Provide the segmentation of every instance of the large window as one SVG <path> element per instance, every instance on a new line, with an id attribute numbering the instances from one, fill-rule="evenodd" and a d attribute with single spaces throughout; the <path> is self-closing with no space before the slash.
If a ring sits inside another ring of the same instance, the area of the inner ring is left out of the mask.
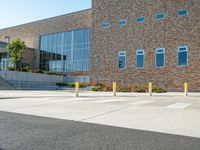
<path id="1" fill-rule="evenodd" d="M 125 69 L 126 67 L 126 52 L 124 51 L 122 51 L 118 53 L 119 69 L 120 68 L 121 69 Z"/>
<path id="2" fill-rule="evenodd" d="M 137 50 L 136 53 L 136 67 L 139 68 L 144 68 L 144 50 Z"/>
<path id="3" fill-rule="evenodd" d="M 67 32 L 65 32 L 48 35 L 44 35 L 40 37 L 40 69 L 45 70 L 52 72 L 70 72 L 85 71 L 89 71 L 90 67 L 90 29 L 80 29 L 82 30 L 78 30 Z"/>
<path id="4" fill-rule="evenodd" d="M 189 66 L 188 65 L 188 47 L 186 46 L 180 46 L 182 47 L 178 47 L 178 66 L 183 67 Z"/>
<path id="5" fill-rule="evenodd" d="M 164 67 L 165 65 L 165 49 L 163 48 L 157 48 L 156 51 L 156 67 Z"/>

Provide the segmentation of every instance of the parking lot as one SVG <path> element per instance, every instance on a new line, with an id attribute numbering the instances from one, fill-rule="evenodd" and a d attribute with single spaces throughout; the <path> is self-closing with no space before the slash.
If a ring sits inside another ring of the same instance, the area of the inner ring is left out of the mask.
<path id="1" fill-rule="evenodd" d="M 118 93 L 116 97 L 112 97 L 112 93 L 83 92 L 80 93 L 80 97 L 75 97 L 74 91 L 0 91 L 0 111 L 45 117 L 83 122 L 122 127 L 132 129 L 137 129 L 151 131 L 195 137 L 200 137 L 200 93 L 190 93 L 188 97 L 183 96 L 183 93 L 173 93 L 155 94 L 149 98 L 148 94 L 126 93 Z"/>

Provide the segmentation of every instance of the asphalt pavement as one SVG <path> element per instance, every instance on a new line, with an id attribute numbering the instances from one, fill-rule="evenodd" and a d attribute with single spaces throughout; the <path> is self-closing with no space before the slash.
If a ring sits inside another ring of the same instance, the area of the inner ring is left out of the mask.
<path id="1" fill-rule="evenodd" d="M 160 133 L 156 132 L 146 131 L 131 129 L 101 125 L 65 120 L 33 116 L 29 115 L 25 115 L 0 111 L 0 149 L 3 150 L 200 150 L 200 139 L 191 137 Z"/>

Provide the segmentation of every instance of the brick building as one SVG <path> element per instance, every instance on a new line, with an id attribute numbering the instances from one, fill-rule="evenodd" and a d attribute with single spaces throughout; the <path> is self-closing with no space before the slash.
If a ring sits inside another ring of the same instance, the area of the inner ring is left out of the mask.
<path id="1" fill-rule="evenodd" d="M 25 41 L 28 47 L 35 49 L 35 56 L 34 67 L 54 72 L 64 72 L 69 76 L 90 76 L 91 82 L 98 82 L 110 84 L 114 81 L 123 86 L 128 85 L 145 85 L 150 81 L 159 86 L 172 91 L 177 91 L 182 89 L 184 82 L 188 82 L 192 91 L 200 91 L 200 1 L 198 0 L 102 0 L 93 0 L 92 5 L 92 9 L 78 12 L 14 27 L 0 30 L 0 37 L 9 35 L 12 39 L 19 38 Z"/>
<path id="2" fill-rule="evenodd" d="M 85 10 L 83 11 L 77 12 L 69 14 L 59 16 L 34 22 L 0 30 L 0 41 L 5 41 L 4 38 L 5 36 L 9 37 L 13 40 L 18 38 L 25 41 L 26 45 L 33 50 L 29 54 L 26 50 L 25 57 L 26 62 L 34 69 L 38 69 L 50 71 L 55 72 L 66 72 L 73 75 L 89 75 L 89 65 L 90 40 L 89 40 L 91 24 L 91 10 Z M 78 39 L 78 37 L 84 37 L 85 47 L 77 47 L 78 45 L 83 44 L 81 40 Z M 81 61 L 83 54 L 80 56 L 76 56 L 80 51 L 84 54 L 86 58 L 82 61 Z M 77 63 L 87 63 L 84 68 L 80 68 Z M 70 64 L 74 64 L 72 63 L 76 63 L 76 66 L 70 70 Z M 75 36 L 75 44 L 71 39 Z M 74 55 L 74 59 L 71 57 L 69 55 Z M 84 52 L 79 49 L 84 48 Z M 68 59 L 68 61 L 66 57 L 68 54 Z M 32 61 L 34 58 L 34 62 Z"/>

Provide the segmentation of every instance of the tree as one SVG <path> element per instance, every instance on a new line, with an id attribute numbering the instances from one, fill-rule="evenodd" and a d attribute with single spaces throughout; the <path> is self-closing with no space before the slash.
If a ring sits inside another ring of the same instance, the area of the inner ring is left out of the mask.
<path id="1" fill-rule="evenodd" d="M 21 39 L 17 39 L 13 41 L 9 44 L 10 58 L 11 63 L 13 63 L 16 70 L 19 70 L 21 67 L 20 66 L 22 63 L 24 55 L 25 49 L 27 48 L 24 41 L 19 40 Z"/>

